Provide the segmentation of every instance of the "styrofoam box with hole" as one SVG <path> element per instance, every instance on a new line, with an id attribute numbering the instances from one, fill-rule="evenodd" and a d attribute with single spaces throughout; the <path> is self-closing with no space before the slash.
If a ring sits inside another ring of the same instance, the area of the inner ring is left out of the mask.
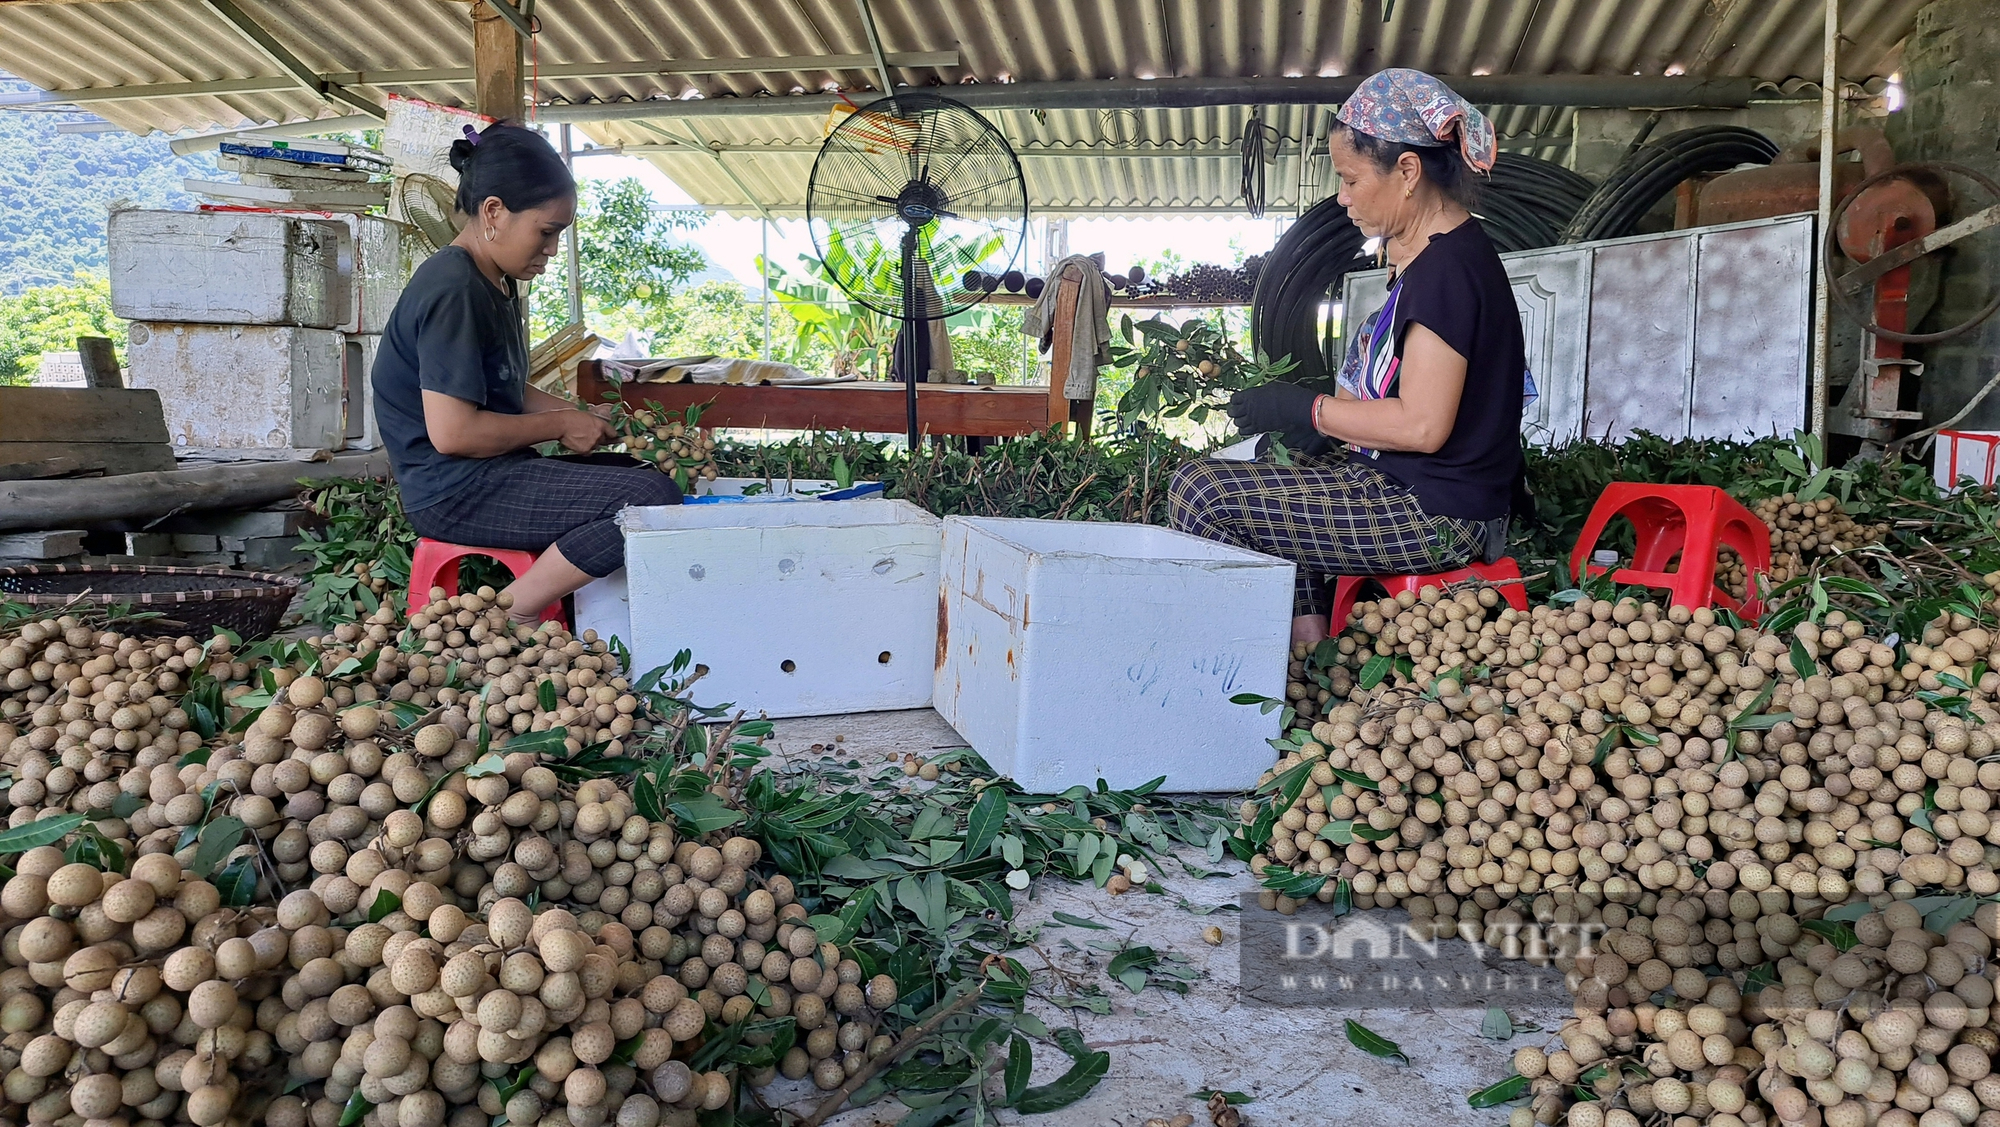
<path id="1" fill-rule="evenodd" d="M 780 718 L 917 708 L 929 705 L 937 632 L 939 520 L 909 502 L 874 499 L 803 504 L 662 506 L 626 509 L 623 514 L 632 665 L 641 672 L 666 664 L 683 648 L 708 669 L 697 690 L 699 700 Z"/>
<path id="2" fill-rule="evenodd" d="M 1282 560 L 1159 527 L 1110 523 L 955 517 L 945 519 L 934 707 L 994 768 L 1032 791 L 1051 792 L 1103 779 L 1115 788 L 1130 787 L 1164 775 L 1169 792 L 1231 792 L 1252 787 L 1272 759 L 1267 740 L 1279 736 L 1279 714 L 1229 702 L 1244 693 L 1284 697 L 1295 568 Z"/>

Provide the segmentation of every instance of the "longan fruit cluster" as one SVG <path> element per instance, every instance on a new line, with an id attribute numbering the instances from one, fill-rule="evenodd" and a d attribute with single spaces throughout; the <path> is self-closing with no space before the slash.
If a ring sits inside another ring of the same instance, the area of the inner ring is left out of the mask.
<path id="1" fill-rule="evenodd" d="M 26 623 L 14 638 L 0 641 L 0 750 L 14 782 L 8 789 L 9 825 L 20 826 L 47 816 L 108 807 L 119 792 L 114 777 L 135 758 L 176 756 L 199 747 L 202 741 L 176 703 L 202 662 L 200 645 L 191 637 L 142 639 L 91 627 L 67 616 L 55 620 Z"/>
<path id="2" fill-rule="evenodd" d="M 323 666 L 330 668 L 349 657 L 379 654 L 367 681 L 384 699 L 430 708 L 441 702 L 448 687 L 468 698 L 455 704 L 465 712 L 479 707 L 491 732 L 519 734 L 559 726 L 567 728 L 570 751 L 609 740 L 608 754 L 622 754 L 624 740 L 649 728 L 608 644 L 589 630 L 579 639 L 550 622 L 531 626 L 510 622 L 511 596 L 484 586 L 477 591 L 449 596 L 434 587 L 430 602 L 398 631 L 396 611 L 387 603 L 362 622 L 343 624 L 319 640 Z M 557 707 L 545 715 L 538 700 L 543 683 L 554 684 Z"/>
<path id="3" fill-rule="evenodd" d="M 651 463 L 663 472 L 683 471 L 687 481 L 714 480 L 720 474 L 713 457 L 717 444 L 710 430 L 696 426 L 689 426 L 678 418 L 668 418 L 648 408 L 626 415 L 618 428 L 629 451 L 634 457 Z"/>
<path id="4" fill-rule="evenodd" d="M 1816 560 L 1883 543 L 1890 531 L 1886 523 L 1869 524 L 1857 521 L 1846 512 L 1837 498 L 1825 497 L 1800 502 L 1793 493 L 1759 500 L 1749 508 L 1770 529 L 1771 583 L 1779 585 L 1804 573 Z M 1733 550 L 1724 549 L 1718 552 L 1717 582 L 1739 599 L 1745 597 L 1748 577 L 1741 560 Z M 1852 560 L 1839 560 L 1835 573 L 1865 578 L 1864 570 Z"/>
<path id="5" fill-rule="evenodd" d="M 1741 974 L 1759 966 L 1830 992 L 1837 949 L 1806 925 L 1842 903 L 1864 898 L 1878 911 L 1857 931 L 1903 974 L 1894 990 L 1967 982 L 1975 1025 L 1989 1031 L 1990 973 L 1932 950 L 1981 947 L 1966 927 L 1923 941 L 1909 901 L 1920 893 L 2000 894 L 2000 835 L 1990 814 L 2000 781 L 1989 723 L 1997 720 L 1994 632 L 1960 614 L 1942 616 L 1897 650 L 1836 610 L 1785 635 L 1721 624 L 1710 610 L 1593 599 L 1475 618 L 1476 593 L 1433 590 L 1362 605 L 1338 647 L 1350 672 L 1374 655 L 1408 658 L 1417 675 L 1335 697 L 1264 781 L 1298 768 L 1311 778 L 1251 868 L 1281 867 L 1328 877 L 1317 897 L 1330 900 L 1344 879 L 1356 906 L 1405 906 L 1418 936 L 1500 935 L 1527 923 L 1585 925 L 1600 936 L 1594 950 L 1574 942 L 1521 953 L 1564 971 L 1577 998 L 1564 1049 L 1518 1061 L 1537 1088 L 1524 1122 L 1717 1124 L 1800 1123 L 1797 1100 L 1855 1124 L 1944 1115 L 1968 1124 L 1987 1112 L 1953 1094 L 1940 1109 L 1903 1095 L 1887 1110 L 1833 1095 L 1811 1049 L 1804 1075 L 1784 1069 L 1751 1034 L 1786 1017 L 1736 999 Z M 1572 1087 L 1596 1062 L 1636 1053 L 1657 1079 L 1634 1088 L 1612 1069 L 1601 1085 L 1617 1102 L 1575 1101 Z M 1860 948 L 1838 971 L 1849 979 L 1875 955 Z M 1266 889 L 1265 904 L 1290 912 L 1298 903 Z M 1944 1092 L 1918 1053 L 1922 1084 Z M 1814 672 L 1801 678 L 1795 650 L 1813 661 Z"/>

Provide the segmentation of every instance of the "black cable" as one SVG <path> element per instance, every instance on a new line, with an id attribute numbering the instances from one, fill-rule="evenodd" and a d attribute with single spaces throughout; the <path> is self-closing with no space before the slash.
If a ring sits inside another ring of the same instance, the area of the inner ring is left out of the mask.
<path id="1" fill-rule="evenodd" d="M 1245 125 L 1241 140 L 1241 162 L 1239 193 L 1251 217 L 1262 217 L 1267 203 L 1266 184 L 1267 147 L 1281 145 L 1285 137 L 1280 130 L 1263 122 L 1260 108 L 1252 112 Z"/>
<path id="2" fill-rule="evenodd" d="M 1733 126 L 1705 126 L 1674 132 L 1633 152 L 1612 171 L 1562 231 L 1562 241 L 1570 243 L 1627 236 L 1636 232 L 1639 221 L 1662 199 L 1689 177 L 1730 170 L 1744 164 L 1769 164 L 1779 149 L 1769 138 L 1754 130 Z"/>

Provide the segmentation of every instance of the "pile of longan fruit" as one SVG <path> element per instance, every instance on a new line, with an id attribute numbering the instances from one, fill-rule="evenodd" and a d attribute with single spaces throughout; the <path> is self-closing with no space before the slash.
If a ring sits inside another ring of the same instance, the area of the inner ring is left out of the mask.
<path id="1" fill-rule="evenodd" d="M 761 869 L 762 845 L 743 835 L 682 840 L 670 823 L 649 821 L 617 780 L 564 774 L 563 753 L 508 752 L 508 740 L 562 725 L 569 754 L 596 743 L 613 756 L 649 727 L 638 698 L 601 641 L 507 623 L 505 600 L 486 590 L 434 601 L 401 629 L 391 610 L 338 628 L 290 665 L 271 666 L 216 640 L 132 638 L 72 619 L 31 623 L 0 639 L 0 750 L 15 827 L 67 813 L 88 815 L 83 829 L 12 858 L 0 899 L 0 1121 L 56 1127 L 237 1127 L 263 1120 L 275 1127 L 488 1127 L 497 1114 L 525 1127 L 557 1116 L 571 1127 L 682 1127 L 735 1098 L 736 1084 L 805 1079 L 831 1091 L 891 1048 L 881 1014 L 897 1004 L 898 988 L 818 937 L 786 876 Z M 768 1019 L 791 1019 L 794 1043 L 768 1067 L 691 1069 L 686 1062 L 721 1027 L 756 1022 L 743 1043 L 768 1046 L 782 1027 Z M 224 684 L 221 731 L 204 741 L 179 699 L 203 673 Z"/>
<path id="2" fill-rule="evenodd" d="M 1884 542 L 1889 533 L 1889 524 L 1856 521 L 1835 497 L 1823 497 L 1800 502 L 1794 493 L 1761 499 L 1748 507 L 1770 529 L 1771 583 L 1775 586 L 1801 575 L 1815 562 Z M 1746 596 L 1747 572 L 1735 551 L 1723 548 L 1718 554 L 1716 582 L 1740 600 Z M 1836 559 L 1831 573 L 1866 579 L 1864 569 L 1854 560 Z"/>
<path id="3" fill-rule="evenodd" d="M 1331 902 L 1343 882 L 1355 907 L 1405 907 L 1419 936 L 1484 935 L 1533 923 L 1597 938 L 1529 953 L 1566 973 L 1577 1003 L 1562 1051 L 1518 1060 L 1535 1093 L 1515 1124 L 1886 1124 L 2000 1123 L 2000 1088 L 1971 1057 L 2000 1048 L 2000 1025 L 1990 1012 L 1996 913 L 1926 933 L 1915 898 L 2000 894 L 2000 825 L 1991 813 L 2000 789 L 1994 730 L 2000 634 L 1961 614 L 1945 614 L 1897 648 L 1837 610 L 1784 634 L 1726 626 L 1709 610 L 1587 598 L 1523 612 L 1500 606 L 1491 590 L 1431 590 L 1362 604 L 1335 647 L 1349 677 L 1376 655 L 1406 658 L 1415 674 L 1320 699 L 1321 719 L 1300 721 L 1299 749 L 1282 757 L 1263 781 L 1298 768 L 1310 777 L 1252 864 L 1325 877 L 1315 898 Z M 1902 1036 L 1900 1015 L 1867 1026 L 1877 1008 L 1953 1007 L 1949 992 L 1970 1011 L 1955 1027 L 1946 1019 L 1913 1056 L 1888 1051 Z M 1847 954 L 1830 939 L 1827 913 L 1858 901 L 1869 909 Z M 1577 1100 L 1577 1080 L 1608 1060 L 1594 1100 Z M 1753 969 L 1798 996 L 1745 987 Z M 1296 912 L 1301 902 L 1266 889 L 1266 906 Z M 1794 651 L 1815 663 L 1802 679 Z M 1837 1029 L 1815 1007 L 1839 1012 Z M 1246 801 L 1246 825 L 1263 811 Z"/>

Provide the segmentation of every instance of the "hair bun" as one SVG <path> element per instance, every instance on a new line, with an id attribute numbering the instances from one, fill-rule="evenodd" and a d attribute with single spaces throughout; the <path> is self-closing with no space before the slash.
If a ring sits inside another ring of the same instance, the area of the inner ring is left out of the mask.
<path id="1" fill-rule="evenodd" d="M 453 170 L 462 174 L 471 162 L 475 152 L 475 145 L 468 139 L 460 139 L 452 142 L 449 149 L 449 164 Z"/>

